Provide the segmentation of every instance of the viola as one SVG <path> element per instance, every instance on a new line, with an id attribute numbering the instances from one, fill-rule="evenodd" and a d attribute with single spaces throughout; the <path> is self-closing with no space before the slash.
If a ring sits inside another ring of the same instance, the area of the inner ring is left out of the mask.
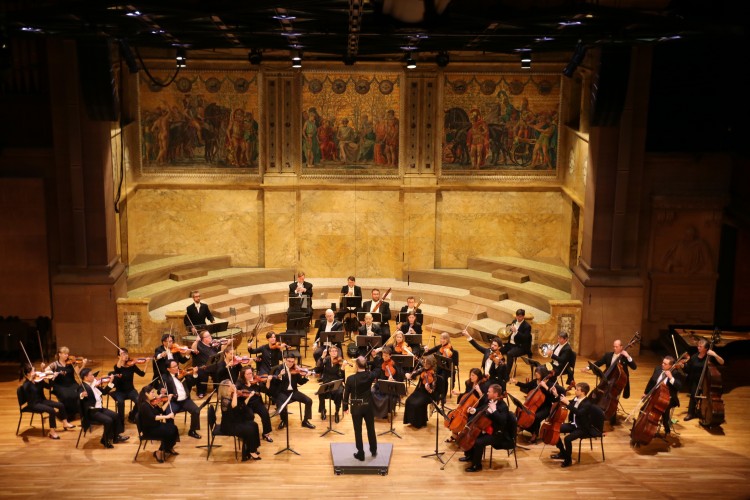
<path id="1" fill-rule="evenodd" d="M 66 361 L 65 365 L 82 365 L 85 359 L 86 358 L 84 358 L 80 356 L 69 356 Z"/>
<path id="2" fill-rule="evenodd" d="M 592 403 L 596 405 L 604 411 L 606 419 L 609 419 L 616 414 L 619 402 L 620 395 L 628 382 L 628 375 L 619 360 L 611 364 L 595 389 L 591 391 L 589 397 Z M 641 337 L 640 332 L 636 332 L 634 336 L 623 350 L 627 350 L 640 341 Z"/>
<path id="3" fill-rule="evenodd" d="M 443 345 L 442 345 L 439 350 L 440 354 L 445 357 L 450 358 L 452 357 L 452 353 L 453 353 L 452 347 L 450 343 L 447 344 Z"/>

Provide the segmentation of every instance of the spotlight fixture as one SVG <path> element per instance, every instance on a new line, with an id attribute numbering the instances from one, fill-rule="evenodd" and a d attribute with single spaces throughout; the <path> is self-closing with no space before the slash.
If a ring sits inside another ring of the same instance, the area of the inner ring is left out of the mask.
<path id="1" fill-rule="evenodd" d="M 250 64 L 253 65 L 259 65 L 261 62 L 262 58 L 262 54 L 260 50 L 256 49 L 251 49 L 248 55 L 248 59 Z"/>
<path id="2" fill-rule="evenodd" d="M 406 61 L 406 68 L 409 69 L 416 69 L 417 65 L 415 60 L 412 56 L 411 54 L 408 54 L 405 61 Z"/>
<path id="3" fill-rule="evenodd" d="M 449 63 L 450 59 L 447 51 L 441 51 L 436 55 L 435 59 L 437 66 L 442 67 L 446 67 Z"/>
<path id="4" fill-rule="evenodd" d="M 574 75 L 575 71 L 579 65 L 583 62 L 586 52 L 586 46 L 579 40 L 574 52 L 569 62 L 563 70 L 562 72 L 564 76 L 570 78 Z"/>
<path id="5" fill-rule="evenodd" d="M 524 50 L 520 52 L 521 60 L 521 69 L 531 69 L 531 51 L 529 50 Z"/>
<path id="6" fill-rule="evenodd" d="M 349 66 L 351 66 L 355 64 L 356 60 L 356 56 L 351 55 L 346 53 L 343 57 L 343 61 L 344 65 Z"/>
<path id="7" fill-rule="evenodd" d="M 176 67 L 179 68 L 186 68 L 187 66 L 187 58 L 185 49 L 181 47 L 179 47 L 176 51 Z"/>
<path id="8" fill-rule="evenodd" d="M 302 66 L 302 59 L 301 52 L 299 51 L 293 51 L 292 54 L 292 68 L 301 68 Z"/>

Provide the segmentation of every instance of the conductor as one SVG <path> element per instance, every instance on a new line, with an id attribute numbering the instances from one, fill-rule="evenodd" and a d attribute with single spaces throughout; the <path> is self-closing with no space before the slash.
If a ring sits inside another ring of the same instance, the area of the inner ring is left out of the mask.
<path id="1" fill-rule="evenodd" d="M 375 430 L 373 407 L 371 397 L 371 390 L 372 378 L 369 373 L 365 371 L 367 364 L 365 357 L 361 356 L 356 359 L 357 373 L 348 377 L 345 384 L 343 399 L 343 408 L 344 414 L 348 413 L 350 402 L 352 409 L 351 413 L 354 429 L 357 452 L 353 455 L 357 460 L 364 461 L 365 457 L 362 435 L 362 420 L 364 419 L 366 425 L 369 445 L 372 456 L 377 456 L 377 440 Z"/>

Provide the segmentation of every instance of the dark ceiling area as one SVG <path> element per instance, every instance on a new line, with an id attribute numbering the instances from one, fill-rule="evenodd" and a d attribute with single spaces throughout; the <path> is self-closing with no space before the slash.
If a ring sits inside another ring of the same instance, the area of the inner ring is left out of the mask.
<path id="1" fill-rule="evenodd" d="M 240 49 L 267 58 L 288 58 L 289 52 L 297 50 L 320 60 L 369 61 L 391 60 L 406 53 L 455 56 L 510 54 L 531 50 L 533 54 L 572 53 L 578 45 L 635 44 L 667 42 L 679 39 L 723 38 L 744 37 L 744 27 L 739 16 L 724 1 L 608 0 L 311 0 L 288 1 L 252 0 L 175 1 L 133 0 L 129 3 L 100 0 L 3 1 L 0 7 L 0 28 L 6 39 L 21 36 L 46 36 L 79 39 L 107 37 L 137 49 L 184 48 L 188 50 Z"/>

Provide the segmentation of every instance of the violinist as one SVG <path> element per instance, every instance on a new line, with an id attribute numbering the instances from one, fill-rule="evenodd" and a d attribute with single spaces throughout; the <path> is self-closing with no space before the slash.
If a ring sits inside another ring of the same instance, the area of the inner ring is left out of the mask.
<path id="1" fill-rule="evenodd" d="M 484 433 L 478 437 L 470 450 L 464 452 L 464 456 L 458 461 L 471 462 L 471 466 L 465 468 L 466 472 L 477 472 L 482 470 L 482 457 L 485 447 L 489 445 L 496 449 L 513 449 L 516 428 L 514 416 L 510 414 L 506 403 L 502 400 L 503 388 L 497 384 L 491 384 L 487 391 L 487 403 L 483 407 L 470 409 L 469 414 L 483 413 L 491 422 L 492 434 Z"/>
<path id="2" fill-rule="evenodd" d="M 121 348 L 119 352 L 118 360 L 114 367 L 114 373 L 121 375 L 114 379 L 115 390 L 112 395 L 116 401 L 116 405 L 117 413 L 124 427 L 125 400 L 131 400 L 134 406 L 131 409 L 128 415 L 128 421 L 135 424 L 135 415 L 138 410 L 138 393 L 134 386 L 134 375 L 145 376 L 145 372 L 135 363 L 129 357 L 129 351 L 125 348 Z"/>
<path id="3" fill-rule="evenodd" d="M 415 356 L 415 346 L 410 345 L 405 342 L 405 338 L 403 332 L 397 331 L 392 338 L 393 339 L 392 346 L 392 354 L 406 355 Z M 417 344 L 416 347 L 422 347 Z"/>
<path id="4" fill-rule="evenodd" d="M 392 346 L 384 346 L 380 352 L 380 356 L 374 361 L 373 379 L 378 380 L 404 381 L 404 376 L 402 368 L 391 357 L 393 350 Z M 372 388 L 371 396 L 373 407 L 374 418 L 388 418 L 389 414 L 394 408 L 399 399 L 398 396 L 385 394 L 381 393 L 377 383 Z"/>
<path id="5" fill-rule="evenodd" d="M 168 362 L 166 374 L 162 374 L 164 381 L 164 386 L 167 394 L 172 395 L 171 406 L 173 413 L 188 412 L 190 415 L 190 428 L 187 435 L 195 439 L 201 439 L 201 435 L 196 431 L 200 430 L 200 409 L 190 397 L 190 391 L 188 387 L 189 383 L 184 383 L 179 377 L 180 373 L 178 362 L 174 359 Z M 191 372 L 191 377 L 195 377 L 198 370 L 196 366 Z"/>
<path id="6" fill-rule="evenodd" d="M 531 332 L 531 327 L 529 323 L 525 321 L 525 309 L 518 309 L 515 316 L 515 320 L 508 326 L 511 333 L 509 340 L 501 349 L 502 353 L 507 356 L 507 371 L 510 373 L 517 357 L 525 355 L 530 356 L 531 352 L 532 337 Z"/>
<path id="7" fill-rule="evenodd" d="M 199 338 L 194 341 L 191 347 L 194 357 L 194 365 L 199 366 L 206 366 L 212 357 L 220 352 L 220 348 L 213 340 L 210 332 L 206 330 L 202 330 L 199 334 Z M 198 376 L 196 388 L 197 398 L 202 399 L 206 393 L 209 374 L 207 371 L 202 371 Z M 212 382 L 217 383 L 215 379 Z"/>
<path id="8" fill-rule="evenodd" d="M 340 356 L 339 348 L 335 345 L 332 345 L 328 348 L 323 350 L 320 358 L 318 359 L 315 371 L 320 377 L 319 381 L 321 384 L 344 379 L 345 375 L 343 365 L 349 363 Z M 325 399 L 333 399 L 335 406 L 335 412 L 334 419 L 337 424 L 340 419 L 339 413 L 343 394 L 343 387 L 339 387 L 339 389 L 325 394 L 318 395 L 319 403 L 319 411 L 322 420 L 326 420 L 326 414 Z"/>
<path id="9" fill-rule="evenodd" d="M 686 365 L 687 379 L 687 384 L 689 388 L 690 400 L 687 415 L 683 420 L 688 421 L 696 417 L 696 409 L 698 400 L 695 396 L 704 370 L 704 366 L 707 361 L 715 365 L 724 365 L 724 359 L 711 349 L 707 339 L 701 338 L 697 343 L 697 353 L 692 356 Z"/>
<path id="10" fill-rule="evenodd" d="M 236 436 L 240 438 L 242 442 L 242 461 L 253 460 L 260 460 L 261 458 L 258 452 L 260 441 L 258 425 L 254 421 L 244 418 L 243 409 L 238 403 L 238 394 L 236 386 L 228 379 L 221 382 L 219 386 L 219 399 L 222 412 L 221 429 L 230 435 Z"/>
<path id="11" fill-rule="evenodd" d="M 532 444 L 536 442 L 541 423 L 549 416 L 552 404 L 555 399 L 550 393 L 550 388 L 545 381 L 549 374 L 547 368 L 543 365 L 538 365 L 534 371 L 534 380 L 525 382 L 519 382 L 511 377 L 510 382 L 518 386 L 523 393 L 527 394 L 538 387 L 544 398 L 543 403 L 536 409 L 533 424 L 527 429 L 531 435 L 529 440 Z"/>
<path id="12" fill-rule="evenodd" d="M 467 330 L 463 330 L 462 332 L 472 346 L 478 351 L 483 353 L 482 366 L 483 373 L 488 377 L 490 382 L 498 384 L 505 390 L 508 378 L 508 374 L 504 360 L 501 351 L 500 351 L 502 344 L 499 338 L 495 337 L 491 339 L 489 348 L 483 348 L 470 335 Z"/>
<path id="13" fill-rule="evenodd" d="M 90 368 L 83 368 L 80 373 L 83 382 L 80 397 L 83 409 L 86 415 L 82 417 L 82 423 L 84 430 L 88 430 L 88 426 L 87 419 L 103 424 L 104 430 L 102 438 L 100 442 L 106 448 L 113 448 L 113 444 L 121 443 L 127 441 L 129 437 L 122 434 L 124 427 L 121 420 L 116 413 L 103 406 L 102 401 L 102 395 L 111 391 L 114 387 L 111 377 L 109 382 L 103 382 L 105 379 L 95 379 L 99 372 L 92 372 Z"/>
<path id="14" fill-rule="evenodd" d="M 222 352 L 223 355 L 220 361 L 204 368 L 199 368 L 198 373 L 199 380 L 203 371 L 210 373 L 214 383 L 219 383 L 225 380 L 229 379 L 233 381 L 237 379 L 242 368 L 241 364 L 244 359 L 236 357 L 233 345 L 229 344 Z M 250 358 L 244 358 L 249 362 Z"/>
<path id="15" fill-rule="evenodd" d="M 56 431 L 56 416 L 60 419 L 65 430 L 75 428 L 75 426 L 68 421 L 68 417 L 64 405 L 60 402 L 49 400 L 44 396 L 44 389 L 50 383 L 45 379 L 36 382 L 36 373 L 31 365 L 25 364 L 21 371 L 21 380 L 23 380 L 23 393 L 25 402 L 30 409 L 36 412 L 45 412 L 48 416 L 50 429 L 48 435 L 50 439 L 58 440 L 60 438 Z"/>
<path id="16" fill-rule="evenodd" d="M 371 402 L 371 385 L 372 379 L 371 374 L 366 371 L 367 362 L 365 358 L 361 356 L 356 359 L 357 373 L 348 377 L 346 381 L 343 397 L 343 407 L 345 415 L 348 411 L 351 404 L 352 418 L 355 435 L 355 444 L 358 451 L 353 455 L 357 460 L 364 461 L 365 457 L 362 433 L 362 421 L 364 420 L 366 425 L 370 452 L 373 457 L 377 456 L 377 439 L 375 431 L 373 408 Z"/>
<path id="17" fill-rule="evenodd" d="M 578 439 L 594 436 L 592 432 L 591 419 L 590 413 L 592 404 L 590 400 L 586 397 L 590 389 L 589 384 L 582 382 L 575 385 L 575 396 L 571 401 L 566 397 L 564 393 L 558 391 L 557 387 L 552 387 L 550 391 L 554 398 L 559 398 L 560 402 L 568 407 L 569 411 L 568 422 L 561 425 L 560 430 L 560 434 L 568 434 L 565 438 L 558 439 L 557 445 L 559 453 L 551 455 L 551 459 L 563 459 L 561 467 L 565 468 L 572 465 L 572 442 Z"/>
<path id="18" fill-rule="evenodd" d="M 75 363 L 72 362 L 68 347 L 63 346 L 58 349 L 57 358 L 55 361 L 46 366 L 45 370 L 59 373 L 52 381 L 52 392 L 65 407 L 65 411 L 69 418 L 72 418 L 80 412 L 79 405 L 79 383 L 76 379 L 80 370 L 86 366 L 88 360 L 84 359 L 76 359 Z"/>
<path id="19" fill-rule="evenodd" d="M 188 347 L 176 347 L 174 343 L 174 336 L 170 333 L 164 333 L 161 338 L 161 345 L 155 349 L 153 363 L 158 366 L 154 367 L 154 374 L 166 373 L 167 365 L 168 361 L 173 359 L 177 360 L 179 364 L 183 364 L 189 361 L 192 350 Z"/>
<path id="20" fill-rule="evenodd" d="M 262 375 L 268 375 L 281 363 L 283 351 L 288 349 L 288 345 L 278 342 L 275 332 L 270 331 L 266 333 L 267 344 L 257 348 L 252 348 L 250 344 L 250 340 L 248 340 L 248 352 L 252 354 L 260 353 L 260 360 L 257 364 L 257 371 Z"/>
<path id="21" fill-rule="evenodd" d="M 276 405 L 278 408 L 291 397 L 290 402 L 301 402 L 305 407 L 304 419 L 301 426 L 314 430 L 315 426 L 309 421 L 312 417 L 312 399 L 297 389 L 299 385 L 303 385 L 308 382 L 308 371 L 296 365 L 298 353 L 291 351 L 287 351 L 283 364 L 276 367 L 272 373 L 273 377 L 268 378 L 266 387 L 272 395 Z M 281 422 L 278 428 L 282 429 L 288 425 L 288 403 L 281 413 Z"/>
<path id="22" fill-rule="evenodd" d="M 261 375 L 256 377 L 251 367 L 246 367 L 240 373 L 236 383 L 237 389 L 243 393 L 247 393 L 249 395 L 238 394 L 240 404 L 245 405 L 247 416 L 250 420 L 254 420 L 255 414 L 260 417 L 262 425 L 262 439 L 270 443 L 274 442 L 270 436 L 272 428 L 269 412 L 260 395 L 265 389 L 265 385 L 268 375 Z"/>
<path id="23" fill-rule="evenodd" d="M 372 290 L 371 295 L 372 299 L 368 301 L 363 302 L 362 306 L 362 310 L 366 312 L 378 312 L 381 316 L 381 321 L 378 325 L 382 339 L 382 344 L 384 346 L 390 336 L 390 331 L 389 322 L 391 318 L 390 304 L 385 301 L 386 297 L 380 297 L 380 290 L 376 288 Z"/>
<path id="24" fill-rule="evenodd" d="M 435 371 L 436 362 L 434 356 L 429 355 L 423 358 L 422 368 L 405 375 L 406 379 L 410 380 L 419 377 L 419 383 L 416 389 L 406 400 L 404 404 L 404 417 L 403 424 L 408 424 L 417 429 L 424 427 L 427 423 L 428 418 L 427 409 L 430 403 L 439 401 L 440 395 L 439 387 L 437 387 L 438 377 Z"/>
<path id="25" fill-rule="evenodd" d="M 191 292 L 191 298 L 193 299 L 193 303 L 187 306 L 185 315 L 183 319 L 184 324 L 194 335 L 198 334 L 197 328 L 203 327 L 209 322 L 214 323 L 215 319 L 210 310 L 208 305 L 200 302 L 201 296 L 199 291 L 196 290 Z"/>
<path id="26" fill-rule="evenodd" d="M 453 349 L 450 342 L 450 335 L 446 332 L 442 332 L 440 335 L 440 344 L 433 347 L 425 351 L 423 355 L 430 355 L 438 353 L 442 356 L 452 361 L 453 359 Z M 437 368 L 437 375 L 447 383 L 442 384 L 442 389 L 440 395 L 441 400 L 445 401 L 447 393 L 448 387 L 447 381 L 451 379 L 451 371 L 441 368 Z"/>
<path id="27" fill-rule="evenodd" d="M 325 318 L 320 320 L 318 326 L 314 343 L 314 347 L 313 356 L 316 364 L 325 347 L 320 345 L 320 337 L 321 333 L 339 331 L 343 330 L 343 325 L 340 321 L 336 320 L 333 310 L 329 308 L 325 312 Z M 340 352 L 341 349 L 341 345 L 337 344 Z"/>
<path id="28" fill-rule="evenodd" d="M 606 367 L 606 370 L 616 362 L 619 362 L 628 380 L 623 390 L 623 398 L 628 399 L 630 395 L 629 369 L 637 369 L 636 363 L 627 351 L 623 347 L 622 341 L 618 339 L 613 342 L 613 351 L 606 353 L 598 360 L 591 363 L 598 367 Z M 616 414 L 611 417 L 610 422 L 613 426 L 616 422 Z M 591 368 L 588 366 L 580 371 L 585 372 L 590 372 Z"/>
<path id="29" fill-rule="evenodd" d="M 576 358 L 576 354 L 572 349 L 568 341 L 568 333 L 563 331 L 558 333 L 558 344 L 553 350 L 551 356 L 552 362 L 552 366 L 555 372 L 558 373 L 567 365 L 566 374 L 567 376 L 566 385 L 573 383 L 573 378 Z"/>
<path id="30" fill-rule="evenodd" d="M 662 415 L 662 422 L 664 429 L 665 437 L 669 437 L 671 433 L 670 420 L 670 409 L 680 406 L 678 394 L 683 382 L 674 374 L 672 369 L 676 361 L 674 357 L 668 355 L 663 359 L 660 367 L 655 367 L 654 371 L 645 389 L 642 399 L 658 384 L 666 384 L 669 390 L 670 396 L 670 400 L 668 406 Z"/>
<path id="31" fill-rule="evenodd" d="M 140 427 L 145 436 L 161 441 L 160 448 L 152 454 L 158 463 L 163 463 L 168 455 L 178 455 L 174 448 L 178 438 L 179 432 L 174 422 L 174 414 L 170 406 L 171 395 L 160 397 L 155 386 L 148 384 L 142 388 L 138 398 L 138 417 L 140 421 Z"/>

